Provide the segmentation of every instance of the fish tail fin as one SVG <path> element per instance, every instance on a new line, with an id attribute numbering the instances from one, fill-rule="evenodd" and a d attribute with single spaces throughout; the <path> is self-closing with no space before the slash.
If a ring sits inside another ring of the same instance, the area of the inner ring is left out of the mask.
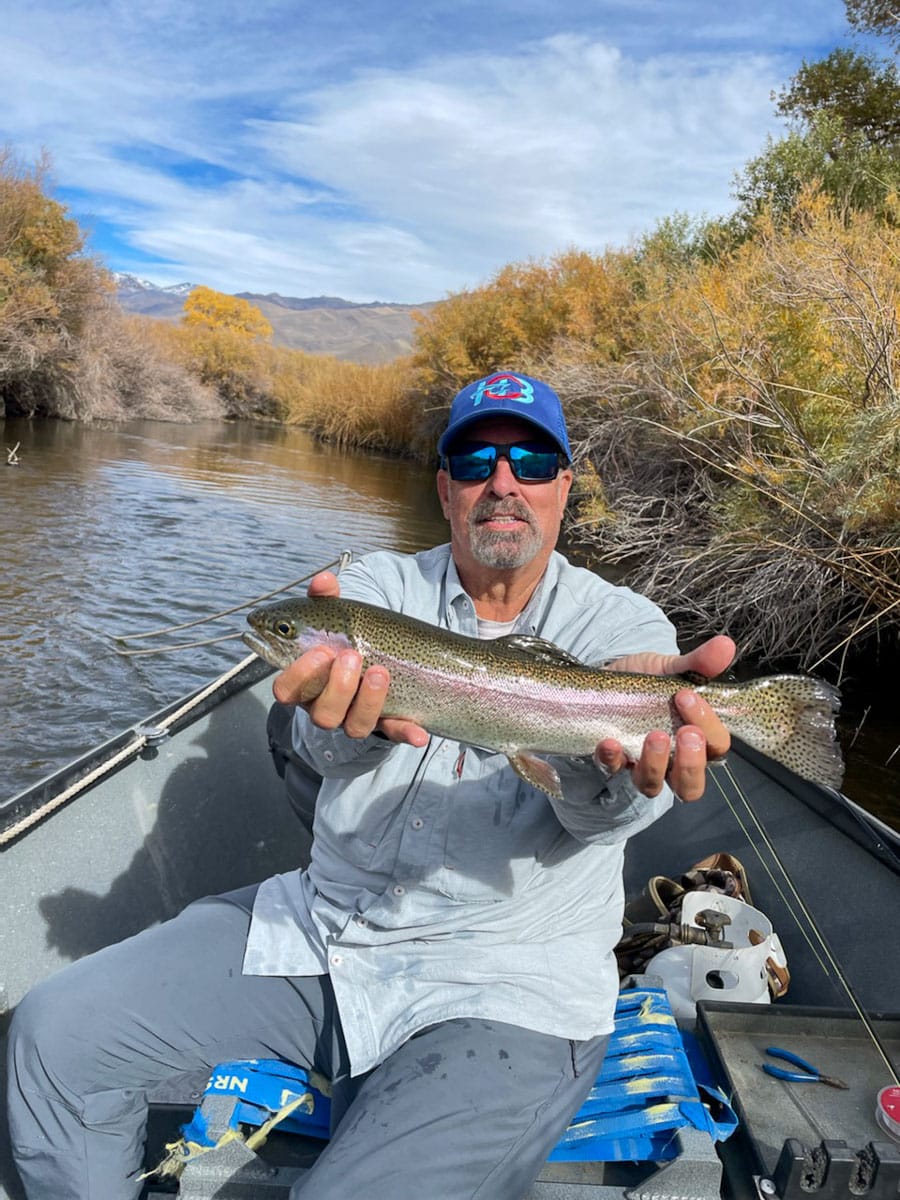
<path id="1" fill-rule="evenodd" d="M 843 778 L 843 760 L 835 729 L 835 718 L 840 706 L 840 692 L 826 681 L 813 676 L 781 675 L 755 680 L 740 689 L 743 711 L 736 719 L 724 718 L 730 730 L 754 748 L 771 757 L 804 778 L 830 788 L 839 789 Z"/>

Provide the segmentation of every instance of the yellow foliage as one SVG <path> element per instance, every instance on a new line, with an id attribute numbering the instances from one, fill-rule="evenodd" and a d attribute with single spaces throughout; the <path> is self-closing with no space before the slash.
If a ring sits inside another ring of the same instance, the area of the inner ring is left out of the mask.
<path id="1" fill-rule="evenodd" d="M 75 389 L 77 340 L 105 308 L 110 286 L 108 276 L 95 262 L 82 256 L 83 238 L 76 222 L 68 216 L 65 208 L 44 193 L 48 164 L 42 159 L 33 169 L 20 164 L 8 149 L 0 149 L 0 413 L 5 405 L 11 412 L 82 414 L 82 406 Z"/>
<path id="2" fill-rule="evenodd" d="M 199 286 L 193 289 L 185 300 L 182 322 L 189 328 L 227 332 L 250 339 L 266 339 L 272 336 L 272 327 L 259 309 L 248 301 L 239 297 L 224 294 L 207 287 Z"/>
<path id="3" fill-rule="evenodd" d="M 576 343 L 588 361 L 616 361 L 633 348 L 638 315 L 631 276 L 631 255 L 621 252 L 596 256 L 573 248 L 551 259 L 508 265 L 482 287 L 451 296 L 425 316 L 419 316 L 414 361 L 424 386 L 441 391 L 455 391 L 466 382 L 500 368 L 528 369 L 567 343 Z"/>

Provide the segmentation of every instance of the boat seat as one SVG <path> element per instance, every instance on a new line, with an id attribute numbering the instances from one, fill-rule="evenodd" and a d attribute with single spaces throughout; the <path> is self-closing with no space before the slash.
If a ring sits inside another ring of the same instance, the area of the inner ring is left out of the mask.
<path id="1" fill-rule="evenodd" d="M 698 1048 L 678 1028 L 664 988 L 636 987 L 619 993 L 614 1026 L 600 1076 L 549 1159 L 548 1164 L 591 1162 L 641 1162 L 664 1163 L 684 1155 L 686 1147 L 720 1172 L 713 1144 L 731 1135 L 738 1120 L 709 1074 Z M 330 1105 L 326 1081 L 313 1079 L 306 1070 L 280 1060 L 243 1060 L 221 1063 L 213 1071 L 202 1102 L 183 1131 L 183 1141 L 170 1149 L 187 1164 L 206 1156 L 207 1151 L 240 1138 L 253 1150 L 277 1124 L 278 1131 L 326 1140 L 329 1136 Z"/>

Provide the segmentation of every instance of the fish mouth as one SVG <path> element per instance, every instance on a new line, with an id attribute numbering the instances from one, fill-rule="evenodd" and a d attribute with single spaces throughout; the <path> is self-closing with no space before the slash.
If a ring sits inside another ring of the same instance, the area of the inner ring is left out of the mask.
<path id="1" fill-rule="evenodd" d="M 246 631 L 241 635 L 244 642 L 255 654 L 273 667 L 286 668 L 296 656 L 294 649 L 290 643 L 259 636 L 256 632 Z"/>

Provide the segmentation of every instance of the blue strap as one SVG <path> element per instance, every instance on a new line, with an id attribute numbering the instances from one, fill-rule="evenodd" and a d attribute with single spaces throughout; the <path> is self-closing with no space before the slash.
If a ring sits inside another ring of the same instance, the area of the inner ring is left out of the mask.
<path id="1" fill-rule="evenodd" d="M 676 1129 L 689 1127 L 706 1132 L 714 1140 L 725 1140 L 737 1127 L 737 1117 L 715 1082 L 695 1040 L 678 1029 L 664 989 L 633 989 L 620 993 L 616 1008 L 615 1023 L 600 1076 L 560 1142 L 549 1156 L 549 1161 L 662 1161 L 677 1155 Z M 260 1125 L 295 1096 L 309 1090 L 315 1100 L 313 1113 L 297 1112 L 285 1118 L 279 1128 L 325 1139 L 329 1136 L 330 1100 L 310 1082 L 306 1070 L 278 1060 L 254 1060 L 223 1063 L 214 1069 L 206 1095 L 232 1095 L 236 1101 L 229 1125 Z M 190 1125 L 192 1139 L 202 1146 L 205 1131 L 198 1111 Z"/>

